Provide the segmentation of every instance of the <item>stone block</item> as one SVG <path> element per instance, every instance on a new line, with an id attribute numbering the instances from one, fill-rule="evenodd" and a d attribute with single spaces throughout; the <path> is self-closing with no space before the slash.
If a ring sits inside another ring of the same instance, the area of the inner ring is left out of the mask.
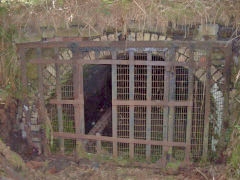
<path id="1" fill-rule="evenodd" d="M 146 41 L 150 41 L 151 34 L 149 33 L 144 33 L 144 37 L 143 40 Z"/>
<path id="2" fill-rule="evenodd" d="M 128 36 L 127 40 L 131 41 L 135 41 L 136 39 L 136 33 L 135 32 L 131 32 Z"/>
<path id="3" fill-rule="evenodd" d="M 111 34 L 109 35 L 108 36 L 108 40 L 111 41 L 116 41 L 116 39 L 115 34 Z"/>
<path id="4" fill-rule="evenodd" d="M 32 123 L 31 127 L 31 131 L 40 131 L 41 125 L 33 125 Z"/>
<path id="5" fill-rule="evenodd" d="M 220 27 L 216 24 L 202 24 L 204 25 L 200 25 L 199 28 L 199 34 L 201 35 L 216 36 L 218 32 L 219 28 Z"/>
<path id="6" fill-rule="evenodd" d="M 158 35 L 156 34 L 152 34 L 151 39 L 151 41 L 157 41 L 158 39 Z"/>
<path id="7" fill-rule="evenodd" d="M 137 39 L 136 37 L 137 41 L 143 41 L 144 40 L 143 33 L 140 32 L 140 33 L 135 34 L 137 35 Z"/>
<path id="8" fill-rule="evenodd" d="M 102 36 L 101 37 L 101 41 L 108 41 L 108 39 L 106 35 Z"/>

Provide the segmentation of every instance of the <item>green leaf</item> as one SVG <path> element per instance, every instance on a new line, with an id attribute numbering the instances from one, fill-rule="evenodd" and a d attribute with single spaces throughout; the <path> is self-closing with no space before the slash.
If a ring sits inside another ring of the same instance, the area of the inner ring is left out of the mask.
<path id="1" fill-rule="evenodd" d="M 113 0 L 102 0 L 103 3 L 107 4 L 111 4 L 115 1 Z"/>

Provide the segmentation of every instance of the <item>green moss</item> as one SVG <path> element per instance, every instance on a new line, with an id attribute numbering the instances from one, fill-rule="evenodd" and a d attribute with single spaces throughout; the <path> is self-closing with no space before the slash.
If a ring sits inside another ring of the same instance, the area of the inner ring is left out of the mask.
<path id="1" fill-rule="evenodd" d="M 76 153 L 77 157 L 83 158 L 87 158 L 88 156 L 88 155 L 85 150 L 84 147 L 81 142 L 77 142 L 76 145 Z"/>
<path id="2" fill-rule="evenodd" d="M 79 29 L 77 28 L 67 28 L 69 29 L 65 28 L 60 28 L 55 32 L 55 36 L 58 37 L 70 37 L 79 36 Z"/>
<path id="3" fill-rule="evenodd" d="M 233 150 L 231 157 L 229 161 L 230 169 L 230 174 L 229 174 L 231 177 L 238 178 L 239 180 L 240 176 L 240 144 L 238 144 Z"/>
<path id="4" fill-rule="evenodd" d="M 166 169 L 178 170 L 179 166 L 180 168 L 181 162 L 179 161 L 174 161 L 176 162 L 171 162 L 167 163 Z"/>
<path id="5" fill-rule="evenodd" d="M 10 148 L 5 145 L 0 138 L 0 152 L 13 167 L 17 170 L 24 170 L 26 168 L 25 165 L 25 164 L 22 158 L 16 153 L 10 150 Z"/>
<path id="6" fill-rule="evenodd" d="M 27 76 L 29 80 L 37 80 L 38 79 L 37 66 L 36 65 L 31 63 L 27 63 Z"/>

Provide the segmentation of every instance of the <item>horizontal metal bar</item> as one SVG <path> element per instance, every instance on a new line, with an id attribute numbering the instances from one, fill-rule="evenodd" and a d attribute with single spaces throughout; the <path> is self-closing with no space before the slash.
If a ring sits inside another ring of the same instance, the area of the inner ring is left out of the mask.
<path id="1" fill-rule="evenodd" d="M 82 47 L 86 47 L 90 48 L 95 47 L 99 47 L 106 48 L 104 47 L 115 48 L 123 49 L 132 48 L 163 48 L 175 46 L 177 47 L 180 46 L 192 46 L 195 48 L 205 48 L 209 46 L 210 45 L 213 47 L 221 47 L 225 48 L 229 45 L 224 41 L 216 41 L 212 40 L 208 41 L 84 41 L 77 39 L 72 38 L 74 39 L 68 40 L 61 40 L 42 41 L 34 42 L 18 43 L 16 44 L 18 49 L 33 48 L 38 48 L 36 47 L 45 48 L 52 48 L 71 47 L 71 44 L 74 43 L 74 47 L 80 48 Z"/>
<path id="2" fill-rule="evenodd" d="M 138 144 L 155 145 L 168 146 L 185 147 L 190 146 L 183 142 L 177 142 L 159 141 L 150 140 L 134 139 L 122 138 L 103 136 L 99 136 L 91 135 L 79 134 L 60 132 L 54 132 L 53 135 L 54 137 L 59 138 L 73 139 L 82 140 L 90 140 L 105 141 L 112 142 L 129 143 Z"/>
<path id="3" fill-rule="evenodd" d="M 84 101 L 82 100 L 62 100 L 52 99 L 48 102 L 51 104 L 84 104 Z"/>
<path id="4" fill-rule="evenodd" d="M 111 65 L 116 64 L 125 65 L 129 65 L 131 61 L 127 60 L 118 60 L 106 59 L 88 60 L 82 60 L 78 59 L 73 61 L 74 60 L 61 60 L 47 59 L 49 60 L 43 59 L 33 59 L 29 61 L 31 62 L 29 63 L 36 64 L 83 64 L 81 65 L 88 64 L 101 64 L 105 65 L 107 64 Z M 136 60 L 132 62 L 131 63 L 131 64 L 136 65 L 143 65 L 168 66 L 183 66 L 187 67 L 191 64 L 190 63 L 184 62 L 180 62 L 158 61 L 142 61 Z"/>
<path id="5" fill-rule="evenodd" d="M 112 105 L 134 105 L 151 106 L 172 106 L 170 107 L 179 106 L 185 106 L 192 107 L 192 105 L 191 101 L 156 101 L 146 100 L 142 101 L 134 100 L 123 100 L 125 101 L 119 100 L 113 100 L 112 103 Z"/>
<path id="6" fill-rule="evenodd" d="M 136 100 L 123 100 L 125 101 L 119 100 L 112 100 L 112 105 L 136 105 L 149 106 L 153 105 L 152 106 L 186 106 L 191 107 L 192 105 L 191 101 L 156 101 L 146 100 L 142 101 Z M 82 100 L 63 100 L 51 99 L 49 103 L 52 104 L 82 104 L 85 102 Z"/>

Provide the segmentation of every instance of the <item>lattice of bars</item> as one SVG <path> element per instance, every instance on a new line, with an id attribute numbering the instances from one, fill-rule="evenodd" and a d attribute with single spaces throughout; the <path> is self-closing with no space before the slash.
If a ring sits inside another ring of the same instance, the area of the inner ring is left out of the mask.
<path id="1" fill-rule="evenodd" d="M 134 109 L 134 139 L 146 139 L 146 106 L 135 106 Z M 135 144 L 134 147 L 134 158 L 139 161 L 147 159 L 146 158 L 146 145 L 142 144 Z"/>
<path id="2" fill-rule="evenodd" d="M 158 145 L 151 145 L 151 159 L 150 159 L 153 163 L 158 161 L 163 156 L 162 152 L 163 154 L 162 150 L 162 146 Z"/>
<path id="3" fill-rule="evenodd" d="M 155 140 L 162 141 L 163 139 L 163 107 L 157 106 L 152 106 L 151 109 L 151 140 Z"/>
<path id="4" fill-rule="evenodd" d="M 147 59 L 147 53 L 134 53 L 134 59 L 140 61 L 146 61 Z"/>
<path id="5" fill-rule="evenodd" d="M 58 132 L 59 131 L 58 126 L 57 110 L 57 105 L 55 104 L 48 104 L 47 107 L 48 114 L 51 121 L 51 124 L 54 132 Z"/>
<path id="6" fill-rule="evenodd" d="M 166 57 L 167 58 L 166 54 L 167 56 L 167 48 L 165 51 L 159 52 L 158 51 L 152 52 L 152 61 L 165 61 Z"/>
<path id="7" fill-rule="evenodd" d="M 49 117 L 50 117 L 53 129 L 56 132 L 64 132 L 75 133 L 75 129 L 74 112 L 74 106 L 71 104 L 63 104 L 61 108 L 63 110 L 60 112 L 58 112 L 58 110 L 57 105 L 54 105 L 50 104 L 48 110 Z M 75 149 L 76 145 L 76 140 L 70 139 L 65 139 L 64 141 L 63 139 L 65 153 L 69 153 L 73 151 Z M 54 141 L 56 146 L 59 146 L 59 140 L 55 139 L 57 140 Z M 62 116 L 62 120 L 58 119 L 58 113 L 60 113 Z M 58 147 L 54 147 L 53 145 L 53 151 L 61 149 Z"/>
<path id="8" fill-rule="evenodd" d="M 116 86 L 117 90 L 117 99 L 120 100 L 128 100 L 129 98 L 129 66 L 127 65 L 117 65 L 117 88 Z"/>
<path id="9" fill-rule="evenodd" d="M 185 147 L 175 147 L 175 145 L 172 149 L 172 156 L 175 160 L 182 161 L 184 160 L 185 156 Z"/>
<path id="10" fill-rule="evenodd" d="M 90 153 L 96 154 L 97 151 L 96 144 L 97 143 L 96 140 L 87 140 L 88 144 L 87 142 L 86 150 L 89 154 Z"/>
<path id="11" fill-rule="evenodd" d="M 178 106 L 180 107 L 175 107 L 175 114 L 174 123 L 173 140 L 175 142 L 186 142 L 186 135 L 187 117 L 187 107 L 183 106 Z M 185 153 L 185 147 L 173 147 L 172 150 L 172 154 L 174 159 L 182 161 L 183 159 L 184 161 Z"/>
<path id="12" fill-rule="evenodd" d="M 129 60 L 129 53 L 128 53 L 124 51 L 125 52 L 119 52 L 117 55 L 117 59 L 120 60 Z"/>
<path id="13" fill-rule="evenodd" d="M 102 141 L 101 144 L 101 150 L 103 154 L 108 155 L 112 155 L 113 153 L 113 143 L 111 142 Z"/>
<path id="14" fill-rule="evenodd" d="M 197 80 L 195 77 L 194 86 L 193 100 L 192 125 L 191 144 L 191 153 L 194 160 L 198 160 L 202 156 L 203 146 L 204 125 L 205 115 L 205 88 L 202 82 Z"/>
<path id="15" fill-rule="evenodd" d="M 122 106 L 117 106 L 117 136 L 121 138 L 129 138 L 129 106 L 124 106 L 124 105 Z M 129 144 L 127 143 L 118 143 L 118 155 L 121 157 L 125 158 L 129 158 Z"/>
<path id="16" fill-rule="evenodd" d="M 59 130 L 58 124 L 57 113 L 57 105 L 55 104 L 48 104 L 47 107 L 49 118 L 50 118 L 52 127 L 54 132 L 58 132 Z M 53 139 L 53 145 L 51 147 L 51 151 L 55 153 L 60 151 L 60 144 L 59 139 Z"/>
<path id="17" fill-rule="evenodd" d="M 134 109 L 134 138 L 137 139 L 146 139 L 146 106 L 135 106 Z"/>
<path id="18" fill-rule="evenodd" d="M 75 133 L 75 125 L 74 110 L 74 106 L 71 104 L 64 104 L 62 105 L 63 119 L 63 132 L 74 133 Z M 76 140 L 72 139 L 65 139 L 64 142 L 64 148 L 65 152 L 71 152 L 75 149 L 76 145 Z"/>
<path id="19" fill-rule="evenodd" d="M 129 138 L 129 106 L 117 106 L 117 133 L 118 137 L 125 138 Z"/>
<path id="20" fill-rule="evenodd" d="M 175 70 L 176 74 L 176 90 L 175 99 L 176 101 L 180 101 L 187 100 L 188 98 L 188 69 L 185 68 L 181 66 L 176 66 Z"/>
<path id="21" fill-rule="evenodd" d="M 163 107 L 157 106 L 152 106 L 151 109 L 151 140 L 162 141 L 163 139 Z M 162 156 L 162 146 L 158 145 L 151 145 L 151 162 L 155 162 L 159 160 Z"/>
<path id="22" fill-rule="evenodd" d="M 75 131 L 75 123 L 74 118 L 75 120 L 74 115 L 74 108 L 73 104 L 63 104 L 62 106 L 63 122 L 63 132 L 65 132 L 74 133 Z"/>
<path id="23" fill-rule="evenodd" d="M 163 66 L 152 66 L 152 100 L 163 100 L 164 94 L 164 81 L 165 67 Z"/>
<path id="24" fill-rule="evenodd" d="M 216 145 L 217 141 L 215 137 L 221 133 L 221 128 L 223 119 L 224 103 L 224 97 L 223 93 L 220 89 L 216 83 L 215 82 L 211 88 L 210 111 L 209 135 L 208 133 L 208 157 L 212 157 L 211 155 L 216 148 Z"/>
<path id="25" fill-rule="evenodd" d="M 45 99 L 48 99 L 49 97 L 56 96 L 55 94 L 56 92 L 56 71 L 55 66 L 54 64 L 50 64 L 43 67 L 43 75 L 42 73 L 43 79 L 43 91 Z"/>
<path id="26" fill-rule="evenodd" d="M 147 90 L 147 66 L 143 65 L 135 65 L 134 68 L 134 100 L 146 100 Z"/>
<path id="27" fill-rule="evenodd" d="M 64 99 L 72 99 L 74 98 L 73 87 L 73 70 L 72 65 L 61 65 L 59 69 L 60 71 L 59 75 L 60 77 L 60 81 L 59 83 L 61 87 L 61 98 Z"/>
<path id="28" fill-rule="evenodd" d="M 174 126 L 174 131 L 173 138 L 174 142 L 186 142 L 186 134 L 187 118 L 187 107 L 183 106 L 184 107 L 175 107 L 175 111 Z"/>

